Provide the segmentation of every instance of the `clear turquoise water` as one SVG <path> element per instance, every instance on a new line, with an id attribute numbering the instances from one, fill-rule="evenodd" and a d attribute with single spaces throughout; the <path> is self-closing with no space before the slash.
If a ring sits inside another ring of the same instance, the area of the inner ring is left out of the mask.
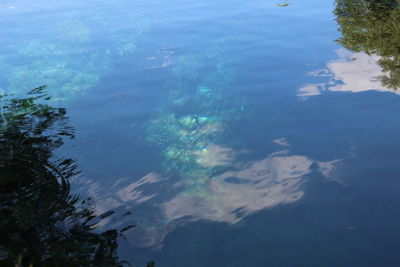
<path id="1" fill-rule="evenodd" d="M 373 56 L 347 51 L 335 42 L 340 36 L 333 12 L 334 3 L 318 0 L 292 1 L 284 8 L 279 1 L 139 1 L 65 1 L 59 2 L 14 0 L 0 3 L 0 87 L 4 92 L 23 93 L 36 86 L 47 85 L 55 106 L 67 107 L 71 125 L 76 129 L 76 138 L 59 150 L 60 154 L 77 159 L 82 175 L 73 180 L 74 192 L 95 198 L 97 213 L 114 210 L 115 214 L 103 223 L 103 228 L 121 228 L 135 223 L 137 227 L 126 232 L 126 239 L 120 242 L 122 257 L 139 266 L 152 259 L 160 266 L 398 266 L 400 183 L 398 177 L 399 125 L 400 99 L 397 94 L 381 85 L 376 78 L 382 71 Z"/>

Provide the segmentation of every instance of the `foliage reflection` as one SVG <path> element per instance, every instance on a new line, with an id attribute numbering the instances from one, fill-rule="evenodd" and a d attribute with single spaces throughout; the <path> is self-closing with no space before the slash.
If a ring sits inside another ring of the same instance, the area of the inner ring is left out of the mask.
<path id="1" fill-rule="evenodd" d="M 400 87 L 400 4 L 398 0 L 336 0 L 336 7 L 334 12 L 337 17 L 337 21 L 340 26 L 339 31 L 343 34 L 338 42 L 346 48 L 355 52 L 364 52 L 369 55 L 376 54 L 380 56 L 379 63 L 385 73 L 379 78 L 384 86 L 396 90 Z"/>
<path id="2" fill-rule="evenodd" d="M 70 188 L 69 179 L 79 174 L 75 160 L 63 158 L 55 158 L 54 150 L 63 145 L 65 138 L 74 138 L 74 129 L 68 125 L 68 120 L 65 109 L 52 107 L 45 103 L 49 98 L 44 91 L 44 86 L 31 91 L 25 98 L 16 99 L 6 95 L 0 96 L 1 103 L 0 120 L 0 265 L 5 266 L 122 266 L 126 263 L 119 260 L 117 252 L 118 245 L 117 240 L 122 232 L 113 229 L 101 232 L 94 231 L 100 220 L 112 213 L 95 216 L 92 202 L 89 198 L 81 202 L 77 196 L 70 195 Z"/>

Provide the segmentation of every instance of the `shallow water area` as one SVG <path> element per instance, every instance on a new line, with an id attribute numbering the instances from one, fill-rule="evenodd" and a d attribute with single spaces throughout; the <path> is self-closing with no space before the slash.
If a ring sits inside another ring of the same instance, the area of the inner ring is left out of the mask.
<path id="1" fill-rule="evenodd" d="M 347 0 L 271 1 L 187 1 L 110 1 L 100 0 L 89 2 L 67 0 L 59 2 L 14 0 L 0 3 L 0 88 L 2 93 L 19 95 L 39 86 L 45 86 L 52 98 L 49 105 L 66 108 L 70 124 L 75 130 L 75 137 L 57 149 L 57 154 L 75 159 L 82 172 L 71 180 L 73 193 L 94 199 L 96 213 L 115 212 L 102 221 L 100 229 L 124 229 L 133 225 L 119 241 L 119 256 L 138 267 L 153 259 L 159 267 L 208 266 L 398 266 L 400 184 L 396 154 L 400 148 L 400 99 L 398 94 L 397 55 L 387 42 L 362 42 L 356 27 L 365 27 L 375 34 L 367 18 L 377 16 L 395 30 L 397 6 L 387 4 L 385 11 L 375 11 L 372 1 L 358 0 L 353 5 L 367 6 L 365 20 L 361 20 Z M 372 35 L 372 39 L 384 38 L 393 32 L 384 32 L 382 36 Z"/>

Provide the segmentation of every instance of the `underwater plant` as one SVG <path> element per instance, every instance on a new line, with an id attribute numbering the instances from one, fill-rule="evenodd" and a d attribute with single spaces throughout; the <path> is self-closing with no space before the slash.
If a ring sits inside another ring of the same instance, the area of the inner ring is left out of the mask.
<path id="1" fill-rule="evenodd" d="M 137 48 L 138 42 L 149 25 L 145 19 L 123 14 L 120 24 L 111 23 L 112 19 L 107 11 L 97 10 L 89 12 L 85 12 L 85 16 L 79 13 L 74 13 L 63 16 L 57 21 L 53 23 L 46 21 L 35 22 L 31 27 L 39 33 L 33 38 L 25 38 L 21 41 L 3 45 L 0 54 L 0 70 L 5 78 L 0 81 L 0 88 L 7 93 L 19 93 L 20 88 L 34 88 L 44 84 L 48 85 L 48 92 L 55 98 L 66 99 L 81 96 L 90 88 L 96 85 L 100 80 L 102 76 L 110 72 L 115 62 L 125 57 L 133 55 Z M 48 24 L 46 31 L 34 28 L 40 26 L 40 22 Z M 129 25 L 124 27 L 118 25 Z"/>
<path id="2" fill-rule="evenodd" d="M 216 173 L 221 171 L 225 163 L 214 160 L 211 164 L 209 159 L 215 154 L 215 148 L 223 147 L 217 143 L 222 141 L 223 134 L 228 124 L 239 117 L 241 111 L 240 106 L 232 96 L 232 83 L 233 73 L 225 63 L 220 49 L 215 48 L 203 54 L 184 57 L 177 61 L 172 69 L 172 78 L 166 85 L 174 89 L 169 92 L 168 104 L 160 108 L 156 117 L 149 122 L 147 139 L 158 146 L 162 153 L 164 170 L 170 175 L 178 175 L 187 186 L 186 190 L 187 194 L 208 197 L 208 179 Z"/>

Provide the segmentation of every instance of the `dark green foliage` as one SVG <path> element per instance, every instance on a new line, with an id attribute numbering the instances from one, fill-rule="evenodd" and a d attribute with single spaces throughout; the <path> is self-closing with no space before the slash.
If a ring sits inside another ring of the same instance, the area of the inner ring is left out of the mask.
<path id="1" fill-rule="evenodd" d="M 48 100 L 44 92 L 44 86 L 30 92 L 27 98 L 19 99 L 14 99 L 8 96 L 1 96 L 0 125 L 0 254 L 0 266 L 122 266 L 117 254 L 117 239 L 120 234 L 115 229 L 99 233 L 93 231 L 97 225 L 92 222 L 95 217 L 90 199 L 80 202 L 78 197 L 70 195 L 69 178 L 79 174 L 75 161 L 70 159 L 55 159 L 53 154 L 54 150 L 62 145 L 65 137 L 73 138 L 73 129 L 67 125 L 66 109 L 54 108 L 44 103 Z"/>
<path id="2" fill-rule="evenodd" d="M 382 84 L 387 87 L 396 90 L 400 87 L 400 0 L 336 0 L 336 5 L 335 14 L 340 27 L 339 29 L 343 36 L 337 41 L 346 48 L 355 52 L 364 52 L 368 54 L 376 54 L 382 57 L 379 62 L 385 73 L 381 78 Z"/>

